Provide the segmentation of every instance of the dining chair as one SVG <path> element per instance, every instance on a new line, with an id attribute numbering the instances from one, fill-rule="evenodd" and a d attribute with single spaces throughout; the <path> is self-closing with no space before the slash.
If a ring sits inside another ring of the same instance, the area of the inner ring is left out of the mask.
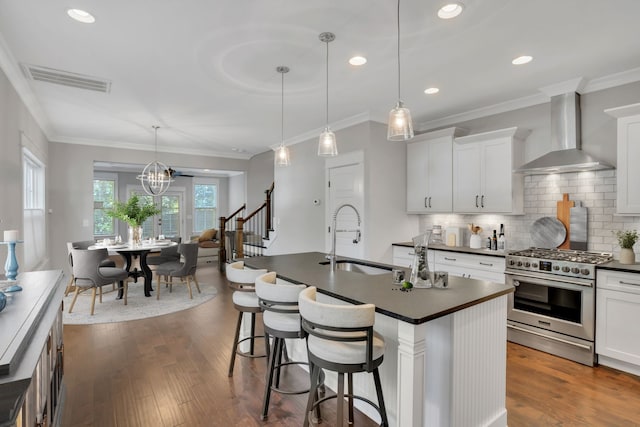
<path id="1" fill-rule="evenodd" d="M 178 252 L 179 246 L 181 242 L 181 237 L 172 237 L 167 239 L 179 245 L 175 245 L 161 248 L 159 254 L 155 255 L 148 256 L 146 259 L 147 265 L 152 266 L 157 266 L 169 262 L 180 262 L 180 253 Z"/>
<path id="2" fill-rule="evenodd" d="M 68 260 L 70 268 L 73 268 L 73 262 L 71 254 L 72 249 L 88 249 L 90 246 L 95 245 L 95 242 L 90 240 L 91 241 L 85 241 L 67 242 Z M 108 258 L 108 253 L 106 258 L 100 262 L 100 267 L 116 267 L 116 263 L 112 259 Z M 72 291 L 74 290 L 74 277 L 73 272 L 65 290 L 65 298 Z"/>
<path id="3" fill-rule="evenodd" d="M 168 285 L 170 293 L 172 291 L 173 277 L 179 277 L 184 284 L 186 277 L 186 283 L 188 287 L 190 299 L 193 299 L 191 281 L 195 283 L 198 293 L 202 293 L 196 278 L 196 274 L 198 251 L 198 243 L 181 243 L 178 247 L 178 253 L 184 260 L 172 261 L 166 262 L 157 266 L 156 271 L 158 280 L 157 293 L 157 298 L 159 301 L 160 295 L 161 284 Z"/>
<path id="4" fill-rule="evenodd" d="M 90 289 L 92 290 L 91 314 L 94 315 L 95 301 L 97 290 L 99 289 L 100 304 L 102 301 L 102 287 L 119 281 L 119 289 L 123 290 L 124 305 L 127 305 L 127 284 L 129 275 L 127 271 L 123 269 L 115 267 L 103 267 L 99 264 L 108 256 L 108 250 L 105 248 L 91 250 L 85 249 L 71 249 L 71 259 L 74 279 L 75 293 L 68 312 L 71 313 L 75 304 L 79 294 Z"/>

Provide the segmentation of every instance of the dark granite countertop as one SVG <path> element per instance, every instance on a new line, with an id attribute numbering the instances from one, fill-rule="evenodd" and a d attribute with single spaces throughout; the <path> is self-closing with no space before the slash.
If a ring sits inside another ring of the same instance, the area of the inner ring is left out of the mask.
<path id="1" fill-rule="evenodd" d="M 630 264 L 622 264 L 617 260 L 612 260 L 612 261 L 595 266 L 598 269 L 612 270 L 624 272 L 635 273 L 640 273 L 640 263 Z"/>
<path id="2" fill-rule="evenodd" d="M 296 283 L 303 283 L 310 286 L 316 286 L 319 292 L 353 304 L 370 303 L 375 304 L 377 312 L 412 324 L 420 324 L 513 292 L 513 286 L 485 281 L 449 276 L 449 286 L 445 289 L 432 288 L 426 289 L 413 289 L 408 292 L 400 291 L 399 286 L 392 284 L 392 274 L 369 275 L 341 270 L 331 271 L 329 266 L 319 264 L 326 261 L 324 253 L 311 252 L 294 254 L 245 258 L 245 266 L 252 268 L 264 268 L 277 273 L 280 278 Z M 392 267 L 384 264 L 362 261 L 371 265 Z M 405 278 L 410 274 L 409 269 L 405 269 Z M 338 259 L 348 259 L 343 256 Z"/>
<path id="3" fill-rule="evenodd" d="M 428 246 L 428 248 L 434 250 L 446 251 L 460 253 L 465 253 L 477 255 L 482 255 L 489 256 L 500 257 L 504 258 L 507 252 L 505 251 L 494 251 L 483 248 L 481 249 L 473 249 L 468 247 L 460 246 L 456 246 L 454 247 L 443 244 L 432 244 Z M 392 243 L 392 246 L 414 247 L 414 244 L 411 242 L 399 242 L 395 243 Z"/>

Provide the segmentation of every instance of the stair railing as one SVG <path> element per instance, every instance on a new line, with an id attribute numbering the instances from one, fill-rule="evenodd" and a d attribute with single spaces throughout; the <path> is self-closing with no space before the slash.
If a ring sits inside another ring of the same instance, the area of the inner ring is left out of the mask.
<path id="1" fill-rule="evenodd" d="M 236 228 L 236 222 L 233 221 L 240 213 L 246 209 L 246 203 L 227 217 L 221 216 L 219 219 L 219 249 L 218 258 L 220 271 L 224 271 L 225 265 L 227 261 L 233 259 L 234 255 L 232 250 L 227 253 L 226 237 L 230 235 L 234 239 Z"/>
<path id="2" fill-rule="evenodd" d="M 269 239 L 269 232 L 273 230 L 272 225 L 273 198 L 274 182 L 269 189 L 265 190 L 265 201 L 256 209 L 246 217 L 240 217 L 236 218 L 235 243 L 236 258 L 242 258 L 248 256 L 260 256 L 264 254 L 265 245 L 263 241 Z M 245 254 L 245 244 L 248 249 Z"/>

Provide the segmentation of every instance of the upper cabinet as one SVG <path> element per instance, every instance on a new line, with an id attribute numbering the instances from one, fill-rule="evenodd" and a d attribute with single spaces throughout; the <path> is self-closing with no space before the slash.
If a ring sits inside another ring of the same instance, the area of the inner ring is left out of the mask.
<path id="1" fill-rule="evenodd" d="M 640 186 L 637 185 L 640 180 L 640 170 L 636 163 L 640 157 L 640 103 L 631 105 L 604 110 L 606 113 L 617 118 L 617 214 L 636 214 L 640 213 Z"/>
<path id="2" fill-rule="evenodd" d="M 505 129 L 455 138 L 453 145 L 453 211 L 457 213 L 490 213 L 523 214 L 523 176 L 511 172 L 523 163 L 524 140 L 530 131 L 514 127 Z"/>
<path id="3" fill-rule="evenodd" d="M 450 128 L 421 134 L 413 138 L 407 145 L 407 213 L 447 213 L 452 211 L 452 187 L 453 183 L 452 168 L 452 148 L 454 138 L 464 134 L 464 130 L 457 128 Z"/>

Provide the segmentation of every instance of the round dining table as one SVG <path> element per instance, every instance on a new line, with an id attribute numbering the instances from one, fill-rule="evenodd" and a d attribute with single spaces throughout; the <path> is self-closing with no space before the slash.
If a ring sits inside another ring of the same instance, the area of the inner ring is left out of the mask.
<path id="1" fill-rule="evenodd" d="M 144 293 L 146 297 L 150 297 L 153 290 L 152 285 L 152 280 L 153 274 L 147 263 L 147 254 L 154 252 L 158 252 L 165 248 L 178 245 L 177 243 L 169 240 L 148 240 L 138 244 L 98 244 L 90 246 L 89 249 L 96 249 L 107 248 L 110 255 L 120 254 L 125 260 L 125 269 L 136 284 L 139 277 L 144 277 Z M 122 288 L 118 292 L 118 299 L 122 299 Z"/>

